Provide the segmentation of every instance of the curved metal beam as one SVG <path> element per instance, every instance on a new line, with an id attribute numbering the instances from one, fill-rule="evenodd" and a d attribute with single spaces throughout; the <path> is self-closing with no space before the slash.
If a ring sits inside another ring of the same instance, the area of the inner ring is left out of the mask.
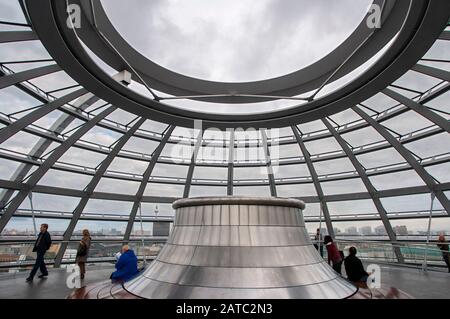
<path id="1" fill-rule="evenodd" d="M 59 267 L 62 261 L 63 257 L 68 245 L 68 241 L 71 239 L 74 230 L 82 213 L 91 197 L 95 189 L 109 166 L 116 157 L 116 156 L 123 147 L 134 134 L 139 127 L 144 123 L 146 119 L 141 118 L 128 130 L 127 134 L 123 135 L 117 142 L 107 157 L 101 163 L 94 176 L 85 189 L 84 196 L 83 196 L 74 210 L 71 220 L 63 236 L 63 242 L 60 247 L 56 256 L 54 267 Z"/>
<path id="2" fill-rule="evenodd" d="M 58 64 L 49 65 L 36 68 L 0 77 L 0 89 L 25 81 L 46 75 L 60 71 L 61 69 Z"/>
<path id="3" fill-rule="evenodd" d="M 277 197 L 277 193 L 276 188 L 272 164 L 270 153 L 270 150 L 267 143 L 267 138 L 266 131 L 264 130 L 260 130 L 262 138 L 262 145 L 264 152 L 265 157 L 265 161 L 267 169 L 268 180 L 269 180 L 270 193 L 272 197 Z"/>
<path id="4" fill-rule="evenodd" d="M 26 41 L 39 40 L 39 38 L 35 32 L 33 31 L 3 31 L 1 32 L 0 33 L 0 43 L 17 42 Z"/>
<path id="5" fill-rule="evenodd" d="M 434 67 L 429 66 L 420 64 L 417 64 L 411 68 L 413 70 L 417 72 L 431 76 L 440 79 L 444 81 L 450 82 L 450 72 L 442 69 L 438 69 Z"/>
<path id="6" fill-rule="evenodd" d="M 410 99 L 390 89 L 386 88 L 386 89 L 382 91 L 383 93 L 397 101 L 410 108 L 424 117 L 450 134 L 450 122 L 436 113 L 432 111 L 425 106 Z"/>
<path id="7" fill-rule="evenodd" d="M 228 197 L 233 195 L 233 190 L 234 170 L 234 162 L 235 142 L 235 131 L 233 128 L 230 133 L 230 137 L 229 146 L 228 150 L 229 150 L 228 158 L 228 162 L 227 167 L 228 165 L 227 174 L 227 193 Z"/>
<path id="8" fill-rule="evenodd" d="M 63 113 L 52 125 L 49 129 L 54 134 L 61 134 L 75 118 L 67 114 Z M 40 158 L 49 147 L 53 141 L 42 136 L 28 154 L 32 158 Z M 33 167 L 33 165 L 28 163 L 23 163 L 17 168 L 9 180 L 16 181 L 22 181 Z M 74 106 L 82 110 L 86 109 L 97 101 L 99 99 L 91 94 L 86 94 L 78 99 L 74 104 Z M 0 194 L 0 209 L 3 209 L 6 204 L 10 199 L 15 191 L 8 189 Z"/>
<path id="9" fill-rule="evenodd" d="M 425 185 L 421 186 L 407 187 L 399 189 L 388 189 L 378 191 L 378 198 L 404 196 L 419 194 L 429 194 L 429 188 Z M 83 197 L 85 192 L 81 190 L 77 190 L 59 187 L 42 185 L 36 185 L 33 190 L 34 193 L 48 194 L 73 197 Z M 328 202 L 347 201 L 361 199 L 372 199 L 371 195 L 367 192 L 359 192 L 357 193 L 352 193 L 329 195 L 324 195 L 324 200 Z M 127 195 L 114 193 L 94 192 L 91 197 L 93 199 L 99 199 L 121 201 L 133 202 L 137 199 L 135 195 Z M 142 202 L 153 203 L 170 203 L 179 198 L 175 197 L 149 196 L 142 196 Z M 9 181 L 0 179 L 0 187 L 3 188 L 18 190 L 18 191 L 28 189 L 25 183 Z M 301 199 L 306 203 L 320 203 L 320 202 L 317 196 L 305 196 L 301 197 L 295 197 L 293 198 Z M 436 189 L 443 191 L 450 191 L 450 183 L 437 184 Z"/>
<path id="10" fill-rule="evenodd" d="M 304 158 L 313 181 L 314 186 L 316 190 L 319 200 L 322 205 L 322 208 L 327 228 L 328 234 L 334 238 L 335 238 L 334 228 L 333 228 L 329 212 L 327 203 L 324 198 L 324 194 L 321 186 L 319 180 L 317 173 L 311 160 L 311 158 L 298 129 L 296 126 L 291 126 L 291 127 Z"/>
<path id="11" fill-rule="evenodd" d="M 447 212 L 450 216 L 450 203 L 444 193 L 436 188 L 436 183 L 433 178 L 418 162 L 411 153 L 411 152 L 404 147 L 391 133 L 375 120 L 360 108 L 356 106 L 351 108 L 366 121 L 381 135 L 393 146 L 396 150 L 409 164 L 422 179 L 428 187 L 436 196 L 436 197 Z"/>
<path id="12" fill-rule="evenodd" d="M 4 128 L 0 130 L 0 144 L 1 144 L 14 135 L 32 123 L 38 120 L 44 116 L 60 107 L 65 104 L 87 93 L 87 89 L 80 89 L 70 93 L 52 102 L 45 104 L 33 111 L 22 117 L 16 121 Z"/>
<path id="13" fill-rule="evenodd" d="M 196 142 L 191 159 L 191 162 L 189 166 L 187 175 L 185 183 L 185 186 L 183 194 L 183 198 L 185 198 L 189 197 L 190 190 L 194 171 L 196 165 L 196 161 L 198 153 L 202 144 L 202 138 L 205 130 L 202 128 L 199 132 L 197 137 Z"/>
<path id="14" fill-rule="evenodd" d="M 391 226 L 387 213 L 382 204 L 377 191 L 370 181 L 365 171 L 365 169 L 359 162 L 347 143 L 339 134 L 326 118 L 322 119 L 322 121 L 327 128 L 332 134 L 341 147 L 345 152 L 355 168 L 363 182 L 369 193 L 382 221 L 388 236 L 392 244 L 396 244 L 396 235 Z M 404 259 L 402 254 L 398 246 L 394 246 L 393 249 L 399 263 L 403 263 Z"/>
<path id="15" fill-rule="evenodd" d="M 80 138 L 100 121 L 114 111 L 117 107 L 111 106 L 100 113 L 82 126 L 68 137 L 66 141 L 56 148 L 35 172 L 33 173 L 25 184 L 26 188 L 20 191 L 14 198 L 6 209 L 5 212 L 0 219 L 0 234 L 14 213 L 19 207 L 30 192 L 44 175 L 63 154 Z"/>
<path id="16" fill-rule="evenodd" d="M 151 175 L 159 157 L 176 126 L 169 126 L 166 131 L 160 143 L 153 153 L 151 160 L 148 165 L 143 175 L 143 177 L 133 203 L 133 205 L 127 225 L 124 236 L 124 241 L 126 242 L 129 240 L 138 209 L 141 202 L 146 188 Z"/>
<path id="17" fill-rule="evenodd" d="M 404 23 L 395 41 L 383 55 L 381 59 L 370 68 L 362 75 L 341 89 L 312 102 L 296 107 L 265 113 L 239 115 L 235 114 L 216 114 L 195 112 L 184 109 L 174 108 L 167 104 L 160 103 L 149 99 L 122 87 L 110 79 L 109 75 L 105 74 L 80 46 L 79 40 L 72 30 L 66 28 L 66 12 L 64 3 L 48 0 L 40 2 L 27 1 L 28 9 L 34 26 L 44 44 L 64 70 L 85 87 L 103 99 L 115 105 L 120 105 L 129 111 L 139 115 L 146 116 L 155 120 L 182 126 L 193 127 L 193 119 L 202 119 L 205 128 L 214 127 L 224 128 L 233 127 L 248 127 L 261 128 L 278 127 L 305 122 L 338 112 L 358 103 L 372 95 L 400 76 L 413 65 L 429 48 L 442 31 L 448 20 L 450 10 L 450 3 L 444 0 L 426 1 L 411 0 L 408 12 L 408 17 Z M 52 9 L 58 12 L 55 18 L 52 13 Z M 70 45 L 71 50 L 64 50 Z M 57 24 L 64 26 L 59 29 Z"/>

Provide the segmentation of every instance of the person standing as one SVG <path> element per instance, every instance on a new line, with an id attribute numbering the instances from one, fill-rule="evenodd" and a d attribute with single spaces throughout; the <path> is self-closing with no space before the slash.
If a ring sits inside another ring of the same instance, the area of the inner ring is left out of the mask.
<path id="1" fill-rule="evenodd" d="M 91 243 L 91 239 L 89 231 L 85 228 L 82 232 L 83 236 L 79 244 L 75 261 L 78 265 L 80 269 L 80 278 L 84 280 L 86 270 L 85 269 L 85 265 L 87 261 L 88 256 Z"/>
<path id="2" fill-rule="evenodd" d="M 324 239 L 324 243 L 327 250 L 328 259 L 328 263 L 329 265 L 331 261 L 332 262 L 332 266 L 334 270 L 340 274 L 341 274 L 341 268 L 343 260 L 343 259 L 338 249 L 331 236 L 327 235 Z"/>
<path id="3" fill-rule="evenodd" d="M 320 254 L 322 258 L 323 256 L 323 238 L 321 233 L 319 227 L 316 231 L 315 238 L 314 236 L 315 242 L 314 247 L 315 245 L 316 250 L 320 251 Z"/>
<path id="4" fill-rule="evenodd" d="M 450 253 L 449 251 L 449 247 L 448 243 L 447 243 L 444 235 L 442 233 L 439 237 L 437 246 L 438 246 L 442 253 L 443 258 L 448 268 L 448 272 L 450 273 L 450 264 L 449 257 Z"/>
<path id="5" fill-rule="evenodd" d="M 37 253 L 36 261 L 30 274 L 26 279 L 27 283 L 32 281 L 38 269 L 40 269 L 41 275 L 37 276 L 40 278 L 48 277 L 48 272 L 45 264 L 44 257 L 45 253 L 50 247 L 52 242 L 51 237 L 48 231 L 48 224 L 41 224 L 40 228 L 40 232 L 34 246 L 33 251 Z"/>

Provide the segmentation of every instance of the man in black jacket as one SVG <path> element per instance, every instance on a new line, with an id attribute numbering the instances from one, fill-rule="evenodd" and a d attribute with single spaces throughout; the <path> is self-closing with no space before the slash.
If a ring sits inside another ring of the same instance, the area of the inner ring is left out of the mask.
<path id="1" fill-rule="evenodd" d="M 370 274 L 366 272 L 362 264 L 361 260 L 357 257 L 356 256 L 357 251 L 355 247 L 350 247 L 349 250 L 349 256 L 346 257 L 344 261 L 345 268 L 347 276 L 350 281 L 357 282 L 367 282 L 367 280 L 370 275 Z"/>
<path id="2" fill-rule="evenodd" d="M 42 278 L 48 276 L 48 272 L 44 260 L 44 256 L 46 252 L 50 247 L 52 242 L 51 241 L 51 237 L 47 230 L 48 230 L 48 224 L 42 224 L 40 228 L 40 232 L 34 246 L 33 251 L 37 253 L 35 264 L 29 276 L 26 280 L 28 282 L 32 281 L 38 269 L 40 269 L 41 273 L 42 274 L 37 277 Z"/>

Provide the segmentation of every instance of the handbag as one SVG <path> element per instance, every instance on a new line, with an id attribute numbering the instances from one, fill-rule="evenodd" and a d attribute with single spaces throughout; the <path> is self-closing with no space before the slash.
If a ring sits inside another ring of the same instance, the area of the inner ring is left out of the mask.
<path id="1" fill-rule="evenodd" d="M 80 244 L 77 251 L 77 255 L 80 256 L 85 256 L 87 252 L 87 248 L 85 244 L 81 244 L 80 242 Z"/>

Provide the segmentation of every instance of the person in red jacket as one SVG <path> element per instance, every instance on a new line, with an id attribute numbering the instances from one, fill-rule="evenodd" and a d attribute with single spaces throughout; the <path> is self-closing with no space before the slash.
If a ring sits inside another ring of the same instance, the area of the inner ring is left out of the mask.
<path id="1" fill-rule="evenodd" d="M 444 235 L 442 233 L 439 237 L 437 247 L 442 251 L 442 255 L 445 262 L 448 268 L 448 272 L 450 273 L 450 266 L 449 255 L 450 257 L 449 245 L 446 240 Z"/>
<path id="2" fill-rule="evenodd" d="M 341 270 L 343 259 L 338 249 L 331 236 L 327 235 L 324 239 L 324 243 L 327 250 L 328 259 L 328 263 L 332 262 L 332 266 L 334 270 L 340 274 L 341 274 Z"/>

